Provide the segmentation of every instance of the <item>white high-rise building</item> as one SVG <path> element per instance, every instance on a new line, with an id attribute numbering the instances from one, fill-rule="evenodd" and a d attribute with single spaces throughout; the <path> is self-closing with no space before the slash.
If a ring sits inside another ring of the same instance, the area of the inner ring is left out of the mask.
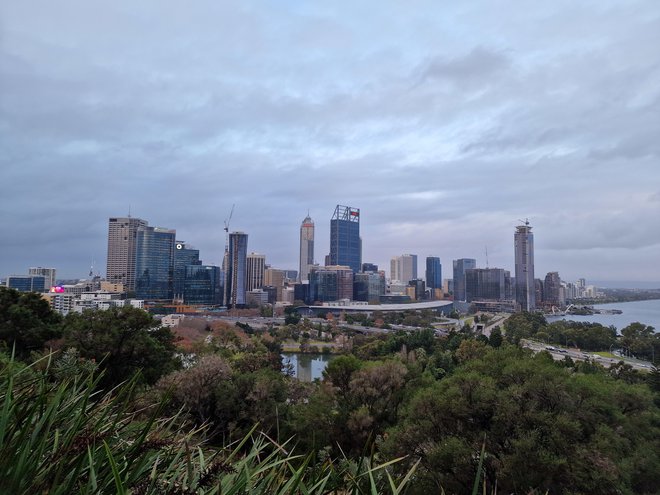
<path id="1" fill-rule="evenodd" d="M 417 255 L 409 254 L 405 254 L 393 257 L 391 260 L 390 281 L 398 281 L 407 284 L 409 281 L 417 279 Z"/>
<path id="2" fill-rule="evenodd" d="M 525 224 L 517 226 L 514 236 L 515 262 L 515 298 L 522 311 L 535 311 L 535 289 L 534 266 L 534 240 L 528 220 Z"/>
<path id="3" fill-rule="evenodd" d="M 148 226 L 148 222 L 138 218 L 128 217 L 109 218 L 108 238 L 107 261 L 106 280 L 113 283 L 122 283 L 127 291 L 135 291 L 136 271 L 136 261 L 137 233 L 139 229 L 144 228 Z"/>
<path id="4" fill-rule="evenodd" d="M 28 275 L 37 275 L 44 276 L 45 280 L 44 286 L 46 291 L 50 290 L 51 287 L 55 286 L 56 278 L 56 268 L 30 267 L 28 271 Z"/>
<path id="5" fill-rule="evenodd" d="M 310 267 L 314 264 L 314 238 L 315 230 L 314 223 L 308 214 L 303 221 L 300 228 L 300 254 L 298 278 L 301 283 L 309 280 Z"/>

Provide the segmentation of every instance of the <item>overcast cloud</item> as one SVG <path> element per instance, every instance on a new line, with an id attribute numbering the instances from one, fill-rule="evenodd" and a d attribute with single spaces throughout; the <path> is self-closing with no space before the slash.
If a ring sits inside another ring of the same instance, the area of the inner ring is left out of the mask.
<path id="1" fill-rule="evenodd" d="M 490 266 L 513 269 L 513 232 L 518 219 L 529 218 L 535 233 L 537 278 L 558 270 L 563 279 L 628 280 L 660 284 L 660 4 L 657 0 L 407 2 L 201 1 L 48 1 L 8 0 L 0 8 L 0 276 L 26 273 L 29 266 L 55 266 L 60 277 L 84 277 L 92 260 L 104 275 L 108 217 L 131 213 L 156 225 L 177 229 L 178 237 L 198 247 L 205 262 L 220 263 L 224 246 L 223 221 L 236 203 L 231 229 L 249 233 L 249 250 L 265 253 L 272 266 L 297 269 L 299 226 L 308 209 L 316 225 L 316 259 L 322 263 L 329 245 L 329 219 L 337 203 L 361 208 L 364 259 L 388 269 L 391 256 L 411 252 L 423 256 L 440 255 L 446 277 L 454 258 L 474 256 L 483 267 L 487 245 Z"/>

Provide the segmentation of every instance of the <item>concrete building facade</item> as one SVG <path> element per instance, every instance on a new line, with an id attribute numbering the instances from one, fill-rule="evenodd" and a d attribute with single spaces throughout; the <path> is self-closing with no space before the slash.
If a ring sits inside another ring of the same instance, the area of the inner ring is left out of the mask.
<path id="1" fill-rule="evenodd" d="M 138 218 L 130 217 L 115 217 L 109 218 L 108 231 L 106 281 L 113 283 L 119 283 L 123 284 L 127 291 L 135 291 L 137 233 L 140 229 L 148 226 L 148 222 Z"/>

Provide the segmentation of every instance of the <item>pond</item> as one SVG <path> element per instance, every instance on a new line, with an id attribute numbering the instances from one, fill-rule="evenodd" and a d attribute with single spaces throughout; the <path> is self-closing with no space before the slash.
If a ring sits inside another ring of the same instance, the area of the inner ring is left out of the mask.
<path id="1" fill-rule="evenodd" d="M 336 356 L 329 354 L 293 353 L 282 353 L 283 371 L 290 367 L 295 377 L 302 381 L 310 382 L 316 379 L 321 379 L 323 372 L 327 365 Z"/>

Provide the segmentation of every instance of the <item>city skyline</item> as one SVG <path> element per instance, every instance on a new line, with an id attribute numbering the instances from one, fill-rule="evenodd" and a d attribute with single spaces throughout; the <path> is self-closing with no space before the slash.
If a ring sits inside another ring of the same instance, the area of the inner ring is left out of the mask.
<path id="1" fill-rule="evenodd" d="M 265 254 L 273 266 L 297 269 L 300 221 L 307 210 L 316 223 L 315 261 L 322 264 L 329 245 L 328 214 L 338 202 L 361 209 L 362 260 L 386 268 L 391 257 L 403 253 L 440 257 L 448 268 L 450 260 L 473 257 L 482 268 L 487 248 L 489 265 L 514 270 L 510 234 L 520 218 L 529 218 L 535 229 L 535 266 L 537 277 L 557 270 L 564 280 L 637 282 L 638 287 L 660 286 L 660 230 L 653 228 L 660 213 L 660 117 L 657 112 L 659 89 L 660 4 L 651 0 L 514 3 L 506 10 L 486 1 L 449 5 L 421 1 L 417 5 L 336 2 L 330 5 L 197 2 L 192 7 L 170 2 L 136 4 L 123 0 L 96 6 L 74 0 L 63 5 L 46 2 L 5 2 L 0 9 L 4 37 L 0 46 L 0 122 L 2 129 L 0 224 L 5 235 L 0 243 L 0 277 L 27 272 L 28 267 L 53 266 L 61 279 L 85 277 L 94 261 L 95 272 L 105 273 L 107 217 L 128 215 L 148 219 L 150 225 L 176 227 L 178 236 L 204 253 L 205 263 L 222 264 L 224 240 L 223 221 L 236 203 L 232 228 L 250 233 L 250 249 Z"/>

